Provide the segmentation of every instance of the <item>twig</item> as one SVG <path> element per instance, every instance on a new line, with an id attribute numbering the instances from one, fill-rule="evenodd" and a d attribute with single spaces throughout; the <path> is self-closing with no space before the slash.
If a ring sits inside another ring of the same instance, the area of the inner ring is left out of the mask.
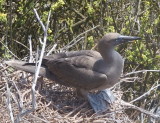
<path id="1" fill-rule="evenodd" d="M 9 51 L 9 48 L 2 42 L 4 40 L 2 36 L 2 40 L 0 42 L 12 55 L 16 58 L 19 59 L 10 49 Z"/>
<path id="2" fill-rule="evenodd" d="M 129 102 L 132 103 L 141 99 L 145 97 L 146 96 L 148 96 L 151 92 L 153 90 L 158 88 L 159 86 L 160 88 L 160 84 L 159 84 L 155 86 L 154 86 L 148 91 L 142 95 L 135 99 Z M 158 79 L 158 81 L 159 81 L 159 80 Z"/>
<path id="3" fill-rule="evenodd" d="M 19 90 L 15 83 L 14 82 L 13 80 L 12 82 L 15 88 L 15 87 L 19 97 L 17 98 L 17 104 L 20 112 L 17 116 L 17 118 L 16 121 L 14 122 L 19 123 L 21 119 L 21 113 L 23 112 L 23 97 L 21 95 L 20 91 Z M 17 96 L 16 96 L 17 97 Z M 19 98 L 19 99 L 18 99 Z"/>
<path id="4" fill-rule="evenodd" d="M 15 88 L 17 93 L 18 93 L 18 98 L 20 99 L 16 99 L 19 101 L 17 101 L 19 109 L 20 109 L 20 112 L 23 108 L 23 99 L 21 95 L 22 95 L 15 83 L 13 80 L 12 82 Z M 16 97 L 17 97 L 17 96 L 16 95 Z"/>
<path id="5" fill-rule="evenodd" d="M 41 25 L 44 32 L 45 32 L 46 28 L 45 27 L 38 14 L 36 10 L 37 9 L 33 9 L 35 14 L 37 18 L 37 19 Z"/>
<path id="6" fill-rule="evenodd" d="M 33 59 L 33 56 L 32 53 L 33 55 L 32 50 L 32 45 L 31 38 L 31 34 L 28 38 L 30 48 L 29 46 L 30 51 L 29 49 L 30 53 L 29 63 L 31 63 Z"/>
<path id="7" fill-rule="evenodd" d="M 21 117 L 29 113 L 30 113 L 35 110 L 36 106 L 36 99 L 35 92 L 35 88 L 37 81 L 41 65 L 43 56 L 44 54 L 45 49 L 46 45 L 47 37 L 47 32 L 49 24 L 50 14 L 51 16 L 51 11 L 50 11 L 48 16 L 46 28 L 44 25 L 40 19 L 40 18 L 35 8 L 34 10 L 35 14 L 37 18 L 43 29 L 44 33 L 44 35 L 42 44 L 43 44 L 39 60 L 38 64 L 36 65 L 37 67 L 35 72 L 35 76 L 33 81 L 31 89 L 32 99 L 32 108 L 30 109 L 28 109 L 24 111 L 20 114 Z M 17 122 L 19 122 L 18 120 L 17 118 Z"/>
<path id="8" fill-rule="evenodd" d="M 30 50 L 27 46 L 22 43 L 18 41 L 13 39 L 13 41 L 21 45 L 28 50 Z"/>
<path id="9" fill-rule="evenodd" d="M 125 106 L 126 107 L 132 108 L 137 110 L 152 117 L 156 119 L 159 119 L 160 117 L 159 115 L 154 114 L 149 111 L 143 109 L 134 105 L 129 103 L 122 100 L 121 99 L 121 104 Z"/>
<path id="10" fill-rule="evenodd" d="M 59 50 L 62 51 L 63 51 L 69 47 L 70 48 L 71 47 L 78 42 L 80 40 L 77 41 L 78 38 L 80 39 L 82 38 L 79 38 L 80 37 L 85 34 L 92 30 L 93 30 L 101 25 L 98 25 L 80 34 L 70 42 L 64 47 Z M 74 44 L 72 44 L 73 42 Z M 75 42 L 76 43 L 74 43 L 74 42 Z"/>
<path id="11" fill-rule="evenodd" d="M 42 121 L 42 123 L 50 123 L 50 122 L 39 117 L 35 115 L 31 115 L 30 113 L 30 116 L 37 119 L 38 120 Z"/>
<path id="12" fill-rule="evenodd" d="M 11 104 L 11 94 L 10 89 L 8 85 L 9 80 L 7 79 L 9 78 L 4 77 L 4 81 L 6 82 L 7 93 L 6 94 L 7 100 L 6 100 L 8 111 L 9 109 L 9 115 L 12 123 L 14 123 L 14 118 Z M 8 71 L 7 73 L 6 69 L 2 75 L 3 77 L 3 74 L 8 75 Z M 2 67 L 4 68 L 3 65 Z"/>
<path id="13" fill-rule="evenodd" d="M 88 103 L 84 102 L 84 103 L 75 109 L 65 116 L 66 117 L 68 117 L 75 113 L 75 112 L 79 110 Z"/>
<path id="14" fill-rule="evenodd" d="M 59 50 L 62 52 L 67 50 L 72 47 L 76 44 L 83 39 L 85 38 L 83 37 L 80 38 L 74 42 L 72 42 L 74 43 L 68 46 L 64 46 L 66 47 L 62 48 L 62 50 Z"/>
<path id="15" fill-rule="evenodd" d="M 140 78 L 136 77 L 124 77 L 126 78 L 122 78 L 120 81 L 120 83 L 123 82 L 134 82 L 138 79 Z"/>
<path id="16" fill-rule="evenodd" d="M 141 71 L 136 71 L 128 73 L 122 76 L 125 76 L 123 77 L 133 74 L 135 74 L 143 72 L 160 72 L 160 70 L 139 70 Z"/>
<path id="17" fill-rule="evenodd" d="M 51 16 L 51 11 L 49 11 L 47 22 L 46 28 L 44 25 L 40 19 L 40 18 L 35 8 L 34 11 L 38 20 L 42 27 L 44 32 L 43 44 L 42 49 L 40 56 L 39 61 L 35 74 L 34 80 L 32 86 L 32 92 L 31 90 L 32 94 L 32 105 L 34 110 L 36 106 L 35 101 L 36 103 L 35 94 L 35 89 L 38 77 L 41 65 L 44 54 L 45 49 L 46 45 L 47 37 L 47 32 L 49 24 L 50 14 Z"/>
<path id="18" fill-rule="evenodd" d="M 54 44 L 50 51 L 47 53 L 47 57 L 49 55 L 54 51 L 55 51 L 56 47 L 57 47 L 57 43 L 55 44 Z"/>
<path id="19" fill-rule="evenodd" d="M 139 14 L 141 9 L 140 10 L 141 5 L 140 7 L 141 3 L 141 0 L 137 1 L 136 5 L 137 3 L 137 5 L 135 9 L 136 9 L 136 11 L 134 17 L 134 21 L 131 28 L 131 34 L 132 34 L 135 27 L 136 22 L 137 23 L 138 29 L 139 32 L 140 30 L 140 26 L 138 22 L 139 22 L 138 17 Z M 129 20 L 131 21 L 131 17 Z"/>
<path id="20" fill-rule="evenodd" d="M 10 97 L 11 98 L 10 90 L 8 86 L 8 80 L 5 78 L 4 78 L 6 82 L 7 94 L 7 106 L 9 111 L 11 122 L 14 123 L 14 119 L 12 110 L 11 101 Z"/>
<path id="21" fill-rule="evenodd" d="M 43 44 L 43 42 L 41 38 L 39 38 L 39 40 L 41 44 L 42 46 Z"/>

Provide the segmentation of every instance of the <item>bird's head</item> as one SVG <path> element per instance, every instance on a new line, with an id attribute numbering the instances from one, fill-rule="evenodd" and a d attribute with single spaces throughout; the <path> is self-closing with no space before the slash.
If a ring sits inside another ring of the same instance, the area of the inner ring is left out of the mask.
<path id="1" fill-rule="evenodd" d="M 100 43 L 101 41 L 103 45 L 107 45 L 108 46 L 113 47 L 120 44 L 135 40 L 140 40 L 141 38 L 140 37 L 132 36 L 128 36 L 122 35 L 118 33 L 109 33 L 105 35 L 104 35 L 100 41 Z"/>

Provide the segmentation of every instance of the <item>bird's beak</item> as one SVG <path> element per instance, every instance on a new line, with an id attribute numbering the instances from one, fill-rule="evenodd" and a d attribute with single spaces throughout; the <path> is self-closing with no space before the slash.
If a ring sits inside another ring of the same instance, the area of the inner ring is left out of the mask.
<path id="1" fill-rule="evenodd" d="M 117 38 L 116 43 L 116 45 L 127 42 L 135 40 L 140 40 L 141 38 L 140 37 L 132 36 L 127 36 L 121 35 Z"/>

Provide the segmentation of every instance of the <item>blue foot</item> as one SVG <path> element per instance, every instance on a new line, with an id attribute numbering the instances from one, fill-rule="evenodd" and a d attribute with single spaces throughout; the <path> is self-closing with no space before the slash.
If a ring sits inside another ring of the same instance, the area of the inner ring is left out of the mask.
<path id="1" fill-rule="evenodd" d="M 100 113 L 105 111 L 109 109 L 110 108 L 110 104 L 114 102 L 116 99 L 113 94 L 109 89 L 105 89 L 107 90 L 99 91 L 98 93 L 94 94 L 88 94 L 88 100 L 93 109 L 94 109 L 95 113 Z"/>

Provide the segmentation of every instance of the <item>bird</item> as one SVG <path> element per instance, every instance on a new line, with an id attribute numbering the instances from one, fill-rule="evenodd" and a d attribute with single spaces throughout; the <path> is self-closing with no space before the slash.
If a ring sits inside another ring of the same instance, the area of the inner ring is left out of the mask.
<path id="1" fill-rule="evenodd" d="M 118 83 L 123 70 L 124 65 L 124 61 L 122 56 L 114 49 L 115 46 L 128 42 L 135 40 L 139 40 L 142 38 L 135 36 L 128 36 L 122 35 L 118 33 L 106 33 L 98 42 L 98 46 L 97 44 L 98 51 L 92 50 L 86 50 L 72 51 L 57 53 L 48 56 L 44 56 L 42 62 L 39 75 L 47 78 L 51 80 L 55 81 L 60 84 L 63 85 L 76 88 L 79 93 L 86 98 L 89 93 L 89 92 L 96 91 L 101 91 L 114 86 L 117 82 Z M 22 61 L 15 60 L 12 60 L 4 62 L 13 68 L 17 69 L 32 73 L 35 73 L 35 63 L 29 63 Z"/>

